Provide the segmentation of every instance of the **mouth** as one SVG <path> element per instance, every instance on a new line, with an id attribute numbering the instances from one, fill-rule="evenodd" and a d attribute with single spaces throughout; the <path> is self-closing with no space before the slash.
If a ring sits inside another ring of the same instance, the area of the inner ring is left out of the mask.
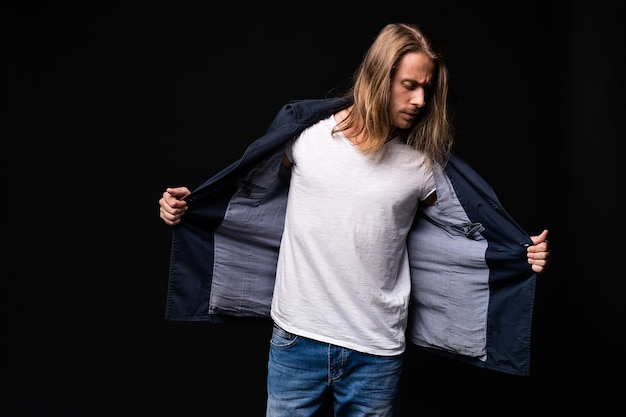
<path id="1" fill-rule="evenodd" d="M 419 113 L 415 112 L 417 113 L 407 112 L 403 112 L 404 116 L 405 114 L 405 119 L 408 121 L 412 121 L 417 117 Z"/>

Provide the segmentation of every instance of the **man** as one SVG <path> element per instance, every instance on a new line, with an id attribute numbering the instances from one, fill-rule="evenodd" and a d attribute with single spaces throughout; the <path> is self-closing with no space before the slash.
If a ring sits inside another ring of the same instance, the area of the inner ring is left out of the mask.
<path id="1" fill-rule="evenodd" d="M 274 323 L 268 366 L 267 416 L 314 416 L 330 395 L 336 416 L 372 415 L 394 416 L 407 333 L 411 342 L 486 367 L 516 374 L 527 373 L 529 346 L 523 341 L 528 332 L 535 278 L 548 263 L 547 230 L 531 238 L 509 217 L 481 178 L 451 152 L 454 137 L 447 106 L 448 74 L 444 60 L 416 25 L 390 24 L 382 29 L 361 63 L 352 88 L 343 97 L 291 102 L 280 111 L 265 136 L 251 145 L 243 157 L 191 192 L 187 187 L 168 188 L 159 201 L 161 218 L 174 228 L 167 317 L 174 320 L 219 320 L 226 317 L 271 317 Z"/>

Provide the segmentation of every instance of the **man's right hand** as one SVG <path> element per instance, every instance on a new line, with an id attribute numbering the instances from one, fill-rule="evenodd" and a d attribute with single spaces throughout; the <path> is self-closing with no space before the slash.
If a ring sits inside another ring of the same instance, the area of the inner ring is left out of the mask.
<path id="1" fill-rule="evenodd" d="M 172 187 L 165 190 L 162 197 L 159 200 L 159 216 L 165 223 L 171 226 L 177 225 L 179 223 L 182 216 L 188 208 L 187 204 L 184 198 L 192 192 L 186 187 Z"/>

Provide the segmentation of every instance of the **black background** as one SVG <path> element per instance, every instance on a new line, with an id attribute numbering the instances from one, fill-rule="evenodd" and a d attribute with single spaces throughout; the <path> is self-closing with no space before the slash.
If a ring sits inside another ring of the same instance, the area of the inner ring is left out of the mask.
<path id="1" fill-rule="evenodd" d="M 393 21 L 417 22 L 446 49 L 463 155 L 493 185 L 505 207 L 531 235 L 549 228 L 554 261 L 538 281 L 533 330 L 532 376 L 520 378 L 480 370 L 409 349 L 402 401 L 405 414 L 456 408 L 483 410 L 494 405 L 500 413 L 523 409 L 574 410 L 583 402 L 616 404 L 623 392 L 624 273 L 621 266 L 623 213 L 616 203 L 622 198 L 623 80 L 624 31 L 618 7 L 596 2 L 508 2 L 489 6 L 466 2 L 427 2 L 343 5 L 315 3 L 275 5 L 211 4 L 207 2 L 132 3 L 128 2 L 32 3 L 2 7 L 3 224 L 2 325 L 2 416 L 108 416 L 123 413 L 156 416 L 261 416 L 264 412 L 268 326 L 165 322 L 164 317 L 171 231 L 158 217 L 158 198 L 168 185 L 196 186 L 238 157 L 250 141 L 263 133 L 282 104 L 291 99 L 322 97 L 346 87 L 369 44 L 383 25 Z"/>

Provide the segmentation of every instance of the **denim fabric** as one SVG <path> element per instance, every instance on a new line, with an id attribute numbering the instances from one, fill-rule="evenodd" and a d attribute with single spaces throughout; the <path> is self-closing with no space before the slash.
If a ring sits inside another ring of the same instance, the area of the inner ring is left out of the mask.
<path id="1" fill-rule="evenodd" d="M 403 355 L 389 356 L 379 356 L 361 353 L 356 351 L 294 335 L 275 325 L 273 331 L 270 344 L 267 386 L 268 392 L 267 417 L 311 417 L 317 415 L 328 396 L 332 402 L 336 417 L 361 417 L 368 416 L 391 417 L 396 415 L 396 400 L 402 368 Z"/>

